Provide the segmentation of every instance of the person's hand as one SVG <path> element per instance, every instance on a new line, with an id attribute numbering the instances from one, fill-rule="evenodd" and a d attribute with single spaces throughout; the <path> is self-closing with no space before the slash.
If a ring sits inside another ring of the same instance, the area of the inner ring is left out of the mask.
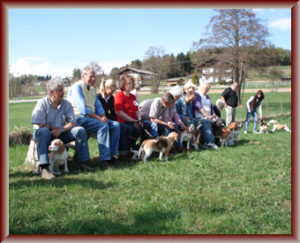
<path id="1" fill-rule="evenodd" d="M 99 120 L 103 122 L 108 123 L 108 120 L 106 116 L 104 115 L 102 116 L 101 116 Z"/>
<path id="2" fill-rule="evenodd" d="M 52 127 L 51 134 L 53 137 L 59 137 L 61 135 L 62 131 L 61 129 L 57 128 L 53 129 Z"/>
<path id="3" fill-rule="evenodd" d="M 251 113 L 251 109 L 248 109 L 248 113 Z"/>
<path id="4" fill-rule="evenodd" d="M 175 129 L 175 127 L 173 123 L 172 122 L 168 122 L 167 124 L 170 129 Z"/>

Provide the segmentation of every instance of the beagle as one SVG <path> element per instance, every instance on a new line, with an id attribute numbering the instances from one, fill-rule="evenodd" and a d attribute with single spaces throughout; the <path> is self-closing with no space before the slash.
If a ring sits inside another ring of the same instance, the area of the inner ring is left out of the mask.
<path id="1" fill-rule="evenodd" d="M 267 121 L 261 121 L 260 126 L 260 133 L 265 133 L 263 132 L 268 133 L 268 126 L 266 122 Z"/>
<path id="2" fill-rule="evenodd" d="M 292 132 L 291 131 L 286 124 L 283 125 L 278 123 L 278 121 L 274 120 L 272 120 L 268 122 L 268 126 L 269 125 L 273 124 L 273 127 L 272 132 L 275 132 L 277 130 L 284 130 L 288 132 Z"/>
<path id="3" fill-rule="evenodd" d="M 232 141 L 237 141 L 238 139 L 238 137 L 240 133 L 240 129 L 242 128 L 243 124 L 242 122 L 238 122 L 234 121 L 235 122 L 231 122 L 228 126 L 228 128 L 232 129 L 231 130 L 230 139 L 234 140 Z"/>
<path id="4" fill-rule="evenodd" d="M 139 158 L 142 158 L 144 163 L 146 163 L 147 158 L 151 155 L 153 151 L 160 152 L 159 159 L 162 160 L 163 155 L 165 152 L 165 157 L 166 163 L 168 160 L 168 155 L 172 147 L 173 143 L 178 141 L 178 135 L 176 132 L 172 132 L 167 136 L 161 136 L 156 139 L 148 139 L 143 142 L 140 147 L 139 150 L 138 154 Z"/>
<path id="5" fill-rule="evenodd" d="M 63 142 L 59 139 L 54 139 L 48 148 L 49 152 L 50 150 L 49 156 L 50 162 L 49 171 L 53 174 L 57 175 L 61 174 L 59 167 L 60 166 L 64 165 L 64 172 L 67 173 L 69 172 L 67 165 L 67 162 L 68 154 L 66 150 Z"/>
<path id="6" fill-rule="evenodd" d="M 180 133 L 180 144 L 183 144 L 181 143 L 187 141 L 187 148 L 189 151 L 190 147 L 190 143 L 194 146 L 195 150 L 199 150 L 198 144 L 196 142 L 196 128 L 192 123 L 187 129 L 181 132 Z"/>

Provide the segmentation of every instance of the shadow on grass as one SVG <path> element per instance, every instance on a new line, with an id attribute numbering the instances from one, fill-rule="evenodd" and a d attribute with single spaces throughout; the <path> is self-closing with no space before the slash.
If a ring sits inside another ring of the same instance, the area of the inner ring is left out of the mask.
<path id="1" fill-rule="evenodd" d="M 84 188 L 90 188 L 98 190 L 104 190 L 110 188 L 114 186 L 114 183 L 108 182 L 110 183 L 104 183 L 98 180 L 93 179 L 75 178 L 68 178 L 61 176 L 63 177 L 56 177 L 55 179 L 48 181 L 38 177 L 34 180 L 20 180 L 9 183 L 9 186 L 11 190 L 27 187 L 32 187 L 33 185 L 38 187 L 41 186 L 46 186 L 47 188 L 51 187 L 62 188 L 67 186 L 71 186 L 78 185 Z"/>
<path id="2" fill-rule="evenodd" d="M 84 217 L 87 219 L 75 220 L 66 222 L 62 225 L 52 224 L 48 226 L 46 230 L 48 234 L 76 234 L 99 235 L 108 235 L 131 234 L 169 234 L 172 230 L 172 226 L 169 226 L 174 224 L 175 219 L 180 219 L 178 212 L 173 210 L 165 210 L 153 208 L 149 208 L 142 212 L 136 212 L 133 216 L 126 220 L 119 219 L 117 218 L 113 220 L 107 218 L 99 218 L 95 215 L 89 215 L 89 217 Z M 45 230 L 43 226 L 35 228 L 32 232 L 25 231 L 27 230 L 21 227 L 17 229 L 11 226 L 10 231 L 11 234 L 44 234 Z"/>

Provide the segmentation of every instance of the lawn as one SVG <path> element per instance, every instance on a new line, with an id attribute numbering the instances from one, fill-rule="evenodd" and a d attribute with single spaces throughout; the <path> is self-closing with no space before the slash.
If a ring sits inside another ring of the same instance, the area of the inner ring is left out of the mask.
<path id="1" fill-rule="evenodd" d="M 240 134 L 239 143 L 233 147 L 221 148 L 217 150 L 202 150 L 179 154 L 170 154 L 168 163 L 161 162 L 156 158 L 149 159 L 146 165 L 140 161 L 129 161 L 117 167 L 104 171 L 98 169 L 92 173 L 80 173 L 74 165 L 70 163 L 70 174 L 57 177 L 51 181 L 43 181 L 23 164 L 28 147 L 21 145 L 9 148 L 9 234 L 16 234 L 209 234 L 291 234 L 291 133 L 281 131 L 276 133 L 264 134 Z M 23 103 L 9 105 L 9 118 L 10 130 L 16 125 L 31 128 L 30 119 L 34 104 Z M 291 93 L 266 93 L 266 102 L 270 113 L 291 112 Z M 93 157 L 90 165 L 97 169 L 98 153 L 96 142 L 93 138 L 88 143 Z M 280 116 L 277 120 L 291 127 L 291 116 Z M 245 119 L 245 106 L 238 109 L 238 119 Z M 214 102 L 219 95 L 211 95 Z M 144 95 L 141 99 L 150 98 Z M 268 109 L 264 105 L 264 112 Z"/>

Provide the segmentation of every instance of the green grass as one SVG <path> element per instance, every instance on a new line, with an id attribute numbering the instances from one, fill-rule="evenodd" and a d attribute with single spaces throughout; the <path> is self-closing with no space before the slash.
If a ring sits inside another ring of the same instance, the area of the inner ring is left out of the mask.
<path id="1" fill-rule="evenodd" d="M 170 154 L 168 163 L 161 162 L 156 158 L 149 159 L 146 164 L 132 161 L 105 171 L 97 170 L 92 173 L 80 173 L 72 163 L 70 163 L 70 174 L 57 177 L 51 181 L 43 181 L 23 165 L 28 146 L 9 147 L 9 234 L 16 234 L 207 234 L 291 234 L 291 133 L 280 131 L 272 134 L 240 134 L 239 143 L 234 147 L 221 148 L 217 151 L 213 150 L 202 150 L 179 154 Z M 10 123 L 22 119 L 18 124 L 25 126 L 29 123 L 33 104 L 10 105 Z M 270 108 L 280 110 L 280 98 L 290 103 L 290 94 L 276 94 L 268 93 L 266 97 L 270 102 Z M 97 169 L 98 151 L 95 139 L 90 139 L 89 147 L 94 160 L 89 164 Z M 281 123 L 286 123 L 291 128 L 291 116 L 276 118 Z M 244 108 L 240 111 L 240 116 L 244 118 Z M 252 131 L 252 123 L 247 130 Z M 253 144 L 248 142 L 259 142 Z"/>
<path id="2" fill-rule="evenodd" d="M 271 67 L 257 68 L 252 68 L 249 70 L 247 80 L 252 81 L 261 81 L 268 80 L 272 80 L 275 79 L 271 77 L 270 72 L 270 71 L 275 70 L 282 73 L 282 76 L 291 76 L 291 66 L 269 66 Z"/>

